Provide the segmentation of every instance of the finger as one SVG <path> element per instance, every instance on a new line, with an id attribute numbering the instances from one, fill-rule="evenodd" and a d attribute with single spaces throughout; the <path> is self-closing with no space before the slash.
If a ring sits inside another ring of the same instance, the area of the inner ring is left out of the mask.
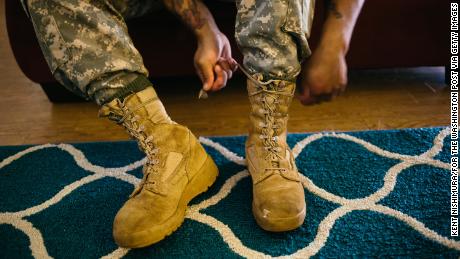
<path id="1" fill-rule="evenodd" d="M 223 70 L 219 64 L 218 64 L 214 66 L 214 71 L 216 75 L 216 79 L 213 84 L 211 89 L 213 90 L 211 91 L 216 91 L 220 89 L 226 85 L 227 79 L 227 75 L 225 71 Z"/>
<path id="2" fill-rule="evenodd" d="M 226 87 L 226 86 L 228 79 L 228 75 L 223 69 L 222 71 L 222 81 L 218 83 L 216 87 L 213 87 L 213 91 L 217 91 L 222 89 L 222 88 Z"/>
<path id="3" fill-rule="evenodd" d="M 238 68 L 238 64 L 236 60 L 232 58 L 229 60 L 229 63 L 231 67 L 233 72 L 235 72 Z"/>
<path id="4" fill-rule="evenodd" d="M 214 80 L 214 74 L 212 64 L 208 62 L 202 62 L 204 63 L 200 63 L 196 64 L 196 67 L 197 73 L 201 80 L 203 84 L 202 88 L 206 91 L 209 91 L 212 87 Z"/>
<path id="5" fill-rule="evenodd" d="M 238 64 L 236 60 L 231 57 L 227 58 L 222 57 L 218 60 L 218 64 L 220 62 L 225 62 L 229 67 L 232 72 L 235 72 L 238 68 Z"/>
<path id="6" fill-rule="evenodd" d="M 308 88 L 304 88 L 300 90 L 302 91 L 301 92 L 297 97 L 302 104 L 305 105 L 311 105 L 316 103 L 317 102 L 316 97 L 310 94 L 310 89 Z"/>
<path id="7" fill-rule="evenodd" d="M 227 60 L 222 60 L 224 59 L 220 60 L 219 60 L 218 64 L 220 65 L 222 69 L 226 72 L 228 77 L 227 79 L 230 79 L 232 77 L 233 71 L 231 68 L 231 67 Z"/>
<path id="8" fill-rule="evenodd" d="M 313 105 L 317 103 L 318 103 L 318 101 L 316 97 L 312 96 L 307 98 L 303 97 L 299 97 L 299 99 L 301 103 L 301 104 L 306 105 Z"/>
<path id="9" fill-rule="evenodd" d="M 221 57 L 225 59 L 230 65 L 232 69 L 233 72 L 236 71 L 238 67 L 235 59 L 233 59 L 232 54 L 231 46 L 229 42 L 227 37 L 224 37 L 224 44 Z"/>
<path id="10" fill-rule="evenodd" d="M 225 36 L 224 38 L 224 42 L 223 47 L 222 54 L 221 56 L 226 59 L 231 59 L 232 57 L 232 53 L 229 41 L 228 40 Z"/>
<path id="11" fill-rule="evenodd" d="M 234 73 L 238 68 L 237 62 L 232 58 L 228 59 L 223 60 L 223 64 L 224 63 L 228 66 L 224 68 L 226 69 L 224 70 L 228 71 L 231 71 L 233 75 L 233 71 Z"/>

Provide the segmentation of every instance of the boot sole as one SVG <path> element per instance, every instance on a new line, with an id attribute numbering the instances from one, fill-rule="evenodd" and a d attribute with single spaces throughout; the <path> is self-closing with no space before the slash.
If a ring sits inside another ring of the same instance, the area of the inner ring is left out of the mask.
<path id="1" fill-rule="evenodd" d="M 161 225 L 158 225 L 153 228 L 147 229 L 141 232 L 136 233 L 138 236 L 137 240 L 132 240 L 131 244 L 123 246 L 123 245 L 118 244 L 123 247 L 138 248 L 149 246 L 158 242 L 170 235 L 180 227 L 185 219 L 185 215 L 188 204 L 191 200 L 200 194 L 208 190 L 209 187 L 213 185 L 218 175 L 218 169 L 213 160 L 208 154 L 207 157 L 203 165 L 185 188 L 175 213 Z"/>
<path id="2" fill-rule="evenodd" d="M 254 217 L 258 225 L 263 229 L 267 231 L 274 232 L 283 232 L 292 230 L 296 229 L 302 225 L 304 221 L 306 214 L 306 208 L 295 216 L 283 218 L 274 218 L 264 217 L 264 213 L 257 209 L 253 202 L 252 209 Z"/>

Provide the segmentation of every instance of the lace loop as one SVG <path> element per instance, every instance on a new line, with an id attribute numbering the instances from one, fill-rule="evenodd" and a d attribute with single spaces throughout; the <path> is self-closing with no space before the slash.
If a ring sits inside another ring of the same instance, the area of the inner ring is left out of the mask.
<path id="1" fill-rule="evenodd" d="M 280 94 L 276 91 L 271 91 L 265 87 L 259 91 L 260 95 L 256 97 L 256 100 L 259 99 L 261 103 L 262 108 L 259 109 L 260 114 L 263 115 L 264 121 L 259 123 L 259 127 L 261 128 L 261 133 L 259 137 L 262 141 L 264 148 L 267 152 L 266 158 L 273 161 L 277 161 L 283 157 L 279 154 L 281 150 L 278 143 L 279 137 L 277 136 L 281 133 L 277 131 L 280 127 L 275 120 L 275 116 L 281 115 L 281 113 L 277 112 L 277 106 L 280 102 L 279 100 Z M 274 100 L 270 105 L 269 99 Z"/>
<path id="2" fill-rule="evenodd" d="M 138 141 L 138 145 L 141 150 L 146 154 L 147 160 L 146 167 L 144 167 L 144 174 L 143 178 L 141 182 L 132 195 L 139 192 L 145 184 L 155 185 L 155 180 L 148 180 L 151 174 L 156 174 L 158 170 L 157 166 L 160 162 L 158 158 L 159 148 L 155 147 L 153 136 L 149 135 L 145 132 L 146 127 L 142 122 L 141 124 L 140 116 L 134 113 L 134 111 L 139 109 L 149 103 L 148 101 L 136 107 L 132 111 L 122 103 L 120 105 L 122 111 L 123 117 L 119 121 L 131 136 Z"/>

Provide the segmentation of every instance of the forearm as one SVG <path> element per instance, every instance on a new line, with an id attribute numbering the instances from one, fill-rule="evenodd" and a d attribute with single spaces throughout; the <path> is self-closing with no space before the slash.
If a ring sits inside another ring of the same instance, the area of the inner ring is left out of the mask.
<path id="1" fill-rule="evenodd" d="M 210 33 L 215 33 L 219 32 L 219 31 L 212 15 L 206 6 L 199 0 L 163 0 L 166 7 L 173 13 L 180 17 L 180 18 L 194 33 L 199 40 L 203 38 Z"/>
<path id="2" fill-rule="evenodd" d="M 361 10 L 364 0 L 330 0 L 326 2 L 327 8 L 327 17 L 323 29 L 320 44 L 332 46 L 339 48 L 345 53 L 347 52 L 355 24 Z"/>

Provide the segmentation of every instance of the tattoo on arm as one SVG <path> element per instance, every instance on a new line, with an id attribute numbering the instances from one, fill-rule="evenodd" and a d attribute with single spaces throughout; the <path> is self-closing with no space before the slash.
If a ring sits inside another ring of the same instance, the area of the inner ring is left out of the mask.
<path id="1" fill-rule="evenodd" d="M 326 1 L 326 6 L 329 12 L 337 19 L 341 19 L 343 17 L 342 13 L 339 12 L 337 8 L 337 5 L 335 0 L 330 0 Z"/>
<path id="2" fill-rule="evenodd" d="M 165 5 L 171 10 L 179 16 L 191 29 L 196 30 L 201 28 L 205 24 L 205 20 L 199 10 L 197 0 L 164 0 Z"/>

